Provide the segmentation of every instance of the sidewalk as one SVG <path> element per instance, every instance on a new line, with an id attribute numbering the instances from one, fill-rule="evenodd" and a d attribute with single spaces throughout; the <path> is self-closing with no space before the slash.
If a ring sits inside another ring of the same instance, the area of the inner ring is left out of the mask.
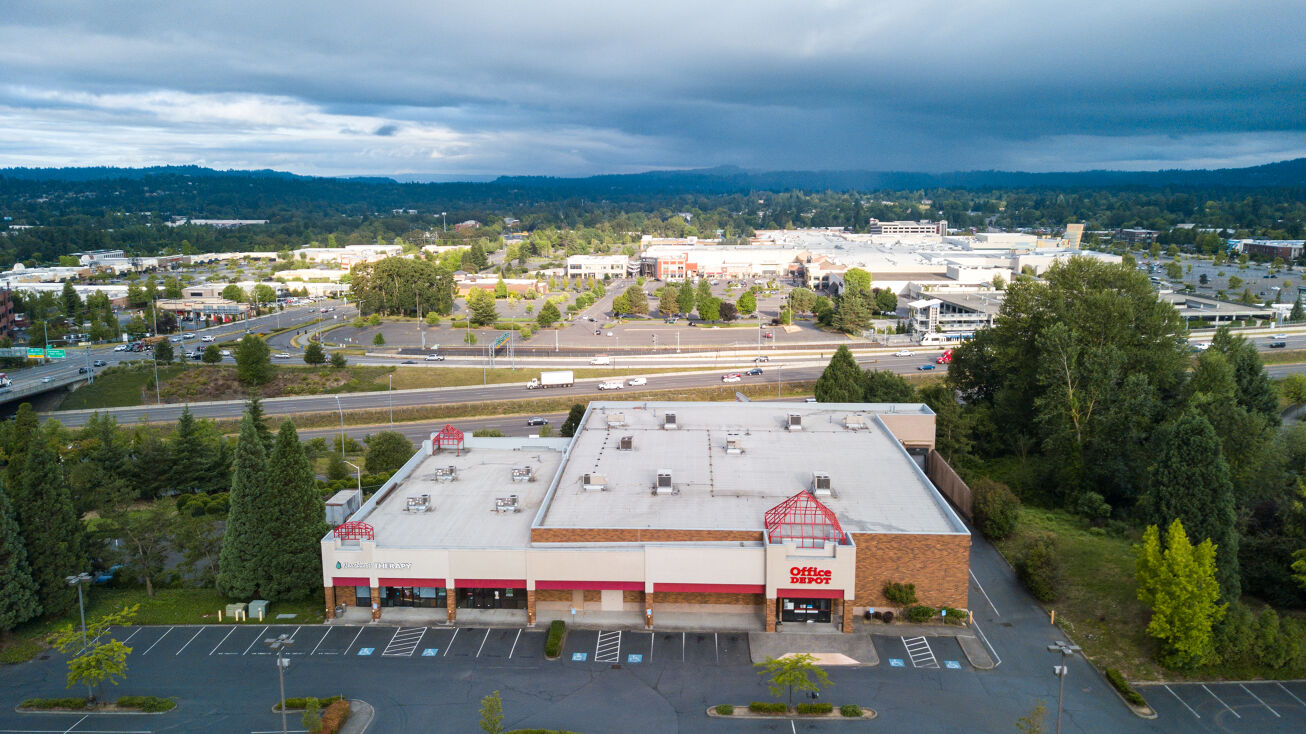
<path id="1" fill-rule="evenodd" d="M 375 715 L 373 707 L 366 702 L 356 699 L 350 699 L 350 714 L 344 725 L 339 729 L 340 734 L 361 734 L 367 729 Z"/>

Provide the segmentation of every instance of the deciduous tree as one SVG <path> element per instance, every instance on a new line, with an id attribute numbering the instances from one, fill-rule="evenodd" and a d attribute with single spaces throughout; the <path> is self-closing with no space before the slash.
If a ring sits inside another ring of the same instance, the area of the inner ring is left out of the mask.
<path id="1" fill-rule="evenodd" d="M 824 670 L 816 664 L 814 655 L 802 653 L 777 659 L 768 656 L 766 660 L 755 664 L 759 675 L 768 676 L 767 685 L 772 695 L 777 697 L 788 694 L 788 706 L 793 707 L 793 690 L 815 692 L 832 684 Z"/>
<path id="2" fill-rule="evenodd" d="M 537 323 L 541 328 L 546 328 L 552 325 L 561 319 L 561 314 L 557 306 L 551 299 L 544 303 L 536 317 Z"/>
<path id="3" fill-rule="evenodd" d="M 327 358 L 324 350 L 320 342 L 316 341 L 311 341 L 305 349 L 303 358 L 305 363 L 311 365 L 316 366 L 324 364 Z"/>
<path id="4" fill-rule="evenodd" d="M 263 339 L 253 334 L 247 334 L 238 342 L 235 354 L 238 380 L 249 387 L 258 387 L 270 381 L 274 375 L 274 371 L 271 361 L 269 347 Z"/>
<path id="5" fill-rule="evenodd" d="M 365 455 L 365 467 L 368 473 L 390 473 L 396 471 L 406 463 L 413 455 L 415 450 L 412 443 L 401 433 L 394 431 L 383 431 L 370 437 L 367 451 Z"/>
<path id="6" fill-rule="evenodd" d="M 1214 655 L 1212 628 L 1224 615 L 1227 605 L 1219 603 L 1220 587 L 1216 579 L 1216 550 L 1208 539 L 1193 547 L 1180 520 L 1176 519 L 1169 525 L 1163 549 L 1158 526 L 1150 525 L 1145 531 L 1142 545 L 1135 546 L 1137 591 L 1138 599 L 1153 609 L 1147 632 L 1163 642 L 1162 662 L 1171 667 L 1190 668 L 1211 660 Z"/>

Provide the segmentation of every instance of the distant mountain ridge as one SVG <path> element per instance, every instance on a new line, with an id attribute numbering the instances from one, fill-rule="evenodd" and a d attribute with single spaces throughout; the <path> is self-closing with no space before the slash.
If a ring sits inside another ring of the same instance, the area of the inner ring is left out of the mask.
<path id="1" fill-rule="evenodd" d="M 1103 170 L 1037 173 L 990 170 L 931 173 L 899 171 L 749 171 L 732 165 L 703 169 L 650 171 L 633 174 L 605 174 L 586 177 L 501 176 L 488 181 L 452 181 L 440 175 L 441 183 L 419 183 L 421 176 L 317 177 L 272 170 L 217 170 L 194 165 L 135 168 L 97 167 L 41 168 L 0 168 L 0 178 L 70 182 L 119 179 L 138 180 L 155 176 L 182 176 L 212 178 L 246 178 L 296 180 L 331 180 L 384 185 L 457 186 L 486 186 L 512 189 L 567 190 L 588 193 L 619 191 L 644 192 L 728 193 L 753 190 L 893 190 L 939 188 L 1079 188 L 1166 187 L 1306 188 L 1306 157 L 1252 167 L 1217 169 L 1137 171 Z"/>

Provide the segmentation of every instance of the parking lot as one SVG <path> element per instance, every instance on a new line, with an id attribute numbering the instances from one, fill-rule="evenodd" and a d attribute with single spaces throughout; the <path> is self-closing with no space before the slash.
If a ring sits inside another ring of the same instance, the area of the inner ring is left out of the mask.
<path id="1" fill-rule="evenodd" d="M 1173 725 L 1179 721 L 1191 731 L 1233 732 L 1306 731 L 1306 681 L 1252 681 L 1240 683 L 1182 683 L 1139 685 L 1139 690 L 1162 719 Z"/>

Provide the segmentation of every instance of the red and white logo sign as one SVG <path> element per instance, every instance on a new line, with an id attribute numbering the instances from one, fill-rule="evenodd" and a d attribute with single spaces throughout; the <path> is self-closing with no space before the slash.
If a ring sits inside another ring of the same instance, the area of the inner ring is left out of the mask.
<path id="1" fill-rule="evenodd" d="M 825 585 L 830 585 L 832 573 L 830 570 L 824 570 L 809 566 L 805 567 L 791 567 L 790 572 L 791 579 L 790 583 L 796 585 L 810 585 L 814 584 Z"/>

